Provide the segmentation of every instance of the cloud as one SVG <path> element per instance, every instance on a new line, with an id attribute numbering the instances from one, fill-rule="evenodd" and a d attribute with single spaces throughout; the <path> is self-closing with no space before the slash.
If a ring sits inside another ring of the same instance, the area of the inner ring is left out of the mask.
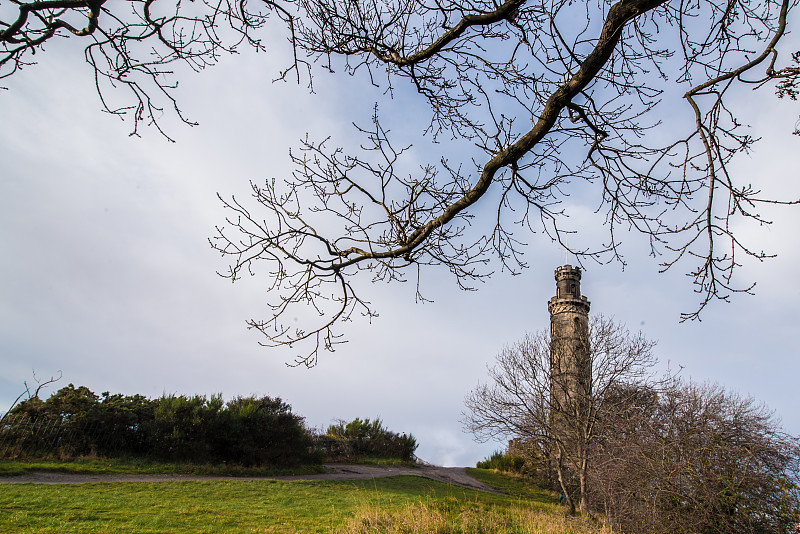
<path id="1" fill-rule="evenodd" d="M 225 216 L 215 193 L 247 198 L 249 182 L 289 176 L 288 148 L 307 132 L 334 136 L 334 143 L 357 144 L 350 120 L 368 121 L 372 108 L 360 92 L 359 78 L 319 75 L 314 95 L 295 85 L 269 82 L 277 65 L 270 56 L 247 54 L 227 58 L 219 67 L 181 79 L 183 110 L 201 126 L 191 129 L 170 118 L 165 121 L 177 143 L 168 143 L 150 129 L 140 138 L 127 138 L 129 125 L 100 112 L 90 78 L 70 51 L 49 50 L 42 63 L 10 78 L 0 100 L 0 157 L 4 163 L 0 185 L 0 361 L 0 409 L 17 395 L 32 369 L 47 375 L 63 369 L 63 383 L 83 384 L 98 392 L 109 390 L 155 396 L 165 393 L 281 396 L 313 426 L 324 427 L 336 418 L 381 417 L 390 429 L 416 435 L 423 459 L 445 465 L 470 465 L 498 448 L 498 444 L 474 444 L 458 423 L 464 395 L 486 376 L 486 366 L 503 345 L 548 326 L 547 302 L 554 292 L 553 269 L 564 261 L 563 252 L 543 236 L 532 236 L 525 255 L 533 267 L 515 278 L 501 272 L 474 292 L 461 292 L 443 269 L 425 269 L 422 285 L 432 304 L 415 304 L 413 283 L 389 285 L 358 281 L 381 315 L 371 323 L 358 317 L 344 328 L 350 342 L 323 356 L 312 370 L 288 368 L 298 348 L 260 348 L 259 333 L 245 329 L 245 319 L 267 317 L 264 298 L 269 284 L 265 274 L 232 285 L 215 274 L 227 266 L 206 243 Z M 632 241 L 628 267 L 587 265 L 582 285 L 595 313 L 607 313 L 659 340 L 658 355 L 701 379 L 713 379 L 767 401 L 796 433 L 800 431 L 793 386 L 800 372 L 794 338 L 798 291 L 795 277 L 800 261 L 794 232 L 798 209 L 776 211 L 777 224 L 769 230 L 744 230 L 754 241 L 779 250 L 779 257 L 762 265 L 745 265 L 744 274 L 761 280 L 757 297 L 736 297 L 731 304 L 713 303 L 701 323 L 678 325 L 677 316 L 697 302 L 680 272 L 657 275 L 657 266 Z M 767 100 L 754 124 L 758 135 L 780 132 L 741 167 L 779 194 L 795 194 L 792 163 L 798 139 L 784 132 L 785 108 Z M 401 138 L 417 128 L 402 123 L 402 100 L 388 114 Z M 409 163 L 409 169 L 434 152 L 422 146 Z M 592 230 L 579 211 L 573 212 L 577 230 Z"/>

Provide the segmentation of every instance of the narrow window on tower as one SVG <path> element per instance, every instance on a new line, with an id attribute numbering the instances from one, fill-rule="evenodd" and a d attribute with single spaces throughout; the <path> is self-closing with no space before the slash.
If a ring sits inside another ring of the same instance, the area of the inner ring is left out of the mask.
<path id="1" fill-rule="evenodd" d="M 573 282 L 573 284 L 571 284 L 571 293 L 573 298 L 576 298 L 576 286 Z"/>

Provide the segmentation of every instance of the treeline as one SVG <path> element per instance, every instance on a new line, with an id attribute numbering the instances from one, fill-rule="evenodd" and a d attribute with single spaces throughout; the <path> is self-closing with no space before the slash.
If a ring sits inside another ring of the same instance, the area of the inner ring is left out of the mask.
<path id="1" fill-rule="evenodd" d="M 104 457 L 140 457 L 164 461 L 202 463 L 233 463 L 248 466 L 286 466 L 318 463 L 331 458 L 357 459 L 361 456 L 413 459 L 417 443 L 412 436 L 398 435 L 385 429 L 380 422 L 357 419 L 341 426 L 345 432 L 321 435 L 305 426 L 303 417 L 292 412 L 291 406 L 279 398 L 264 396 L 236 397 L 226 403 L 220 395 L 202 396 L 166 395 L 153 399 L 140 395 L 129 396 L 105 392 L 98 396 L 86 387 L 70 384 L 43 400 L 36 396 L 19 403 L 0 422 L 0 457 L 75 457 L 89 455 Z"/>

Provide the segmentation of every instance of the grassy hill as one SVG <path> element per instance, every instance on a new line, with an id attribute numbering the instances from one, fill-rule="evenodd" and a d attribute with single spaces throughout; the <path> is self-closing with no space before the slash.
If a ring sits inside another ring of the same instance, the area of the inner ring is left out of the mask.
<path id="1" fill-rule="evenodd" d="M 416 476 L 404 476 L 354 481 L 232 481 L 116 482 L 69 485 L 22 484 L 4 485 L 0 494 L 0 532 L 53 533 L 103 533 L 107 532 L 170 533 L 262 532 L 277 533 L 304 532 L 381 533 L 527 533 L 558 534 L 604 532 L 581 520 L 565 517 L 553 494 L 528 486 L 517 480 L 483 470 L 471 470 L 472 475 L 509 494 L 497 495 L 460 488 Z"/>

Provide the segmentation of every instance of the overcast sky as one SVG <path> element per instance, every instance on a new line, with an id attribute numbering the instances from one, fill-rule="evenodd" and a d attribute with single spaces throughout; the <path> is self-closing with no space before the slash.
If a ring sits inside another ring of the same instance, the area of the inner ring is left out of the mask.
<path id="1" fill-rule="evenodd" d="M 445 270 L 427 271 L 422 286 L 433 303 L 415 304 L 413 284 L 360 284 L 381 315 L 371 323 L 357 320 L 345 328 L 349 343 L 323 355 L 314 369 L 286 367 L 295 351 L 259 347 L 259 333 L 246 330 L 245 319 L 267 317 L 263 297 L 269 281 L 259 276 L 233 284 L 215 273 L 227 266 L 206 241 L 225 215 L 215 195 L 247 197 L 249 179 L 258 182 L 289 174 L 288 149 L 307 133 L 344 139 L 352 135 L 351 121 L 368 119 L 372 106 L 361 101 L 359 80 L 320 74 L 313 95 L 294 84 L 270 83 L 281 64 L 272 56 L 247 54 L 226 58 L 214 69 L 181 78 L 181 108 L 200 125 L 191 129 L 167 117 L 165 123 L 178 143 L 170 144 L 150 128 L 139 138 L 127 137 L 132 125 L 102 112 L 80 49 L 52 47 L 32 66 L 8 79 L 0 96 L 0 409 L 5 410 L 35 371 L 38 377 L 64 372 L 59 387 L 71 382 L 94 390 L 158 396 L 165 393 L 281 396 L 312 426 L 324 427 L 339 418 L 380 417 L 390 429 L 416 435 L 421 459 L 444 465 L 473 465 L 503 444 L 476 444 L 458 423 L 465 394 L 486 376 L 486 367 L 504 345 L 549 325 L 547 302 L 556 289 L 552 270 L 565 262 L 564 253 L 542 236 L 529 236 L 525 253 L 531 268 L 515 277 L 500 272 L 476 292 L 461 292 Z M 678 324 L 679 314 L 696 306 L 697 298 L 681 270 L 660 275 L 642 240 L 628 239 L 628 267 L 586 265 L 582 288 L 595 313 L 607 314 L 657 340 L 662 367 L 683 368 L 683 375 L 699 381 L 710 380 L 769 404 L 792 433 L 800 434 L 798 337 L 800 252 L 796 231 L 800 224 L 800 208 L 771 210 L 772 227 L 743 227 L 743 234 L 778 258 L 743 266 L 740 276 L 758 281 L 757 294 L 710 305 L 700 322 Z M 781 197 L 800 197 L 797 169 L 800 137 L 790 135 L 800 112 L 797 103 L 781 102 L 765 90 L 757 100 L 742 98 L 737 105 L 761 141 L 752 155 L 739 157 L 735 169 L 759 187 Z M 572 212 L 577 225 L 586 206 Z M 403 121 L 394 120 L 395 129 L 404 134 Z"/>

